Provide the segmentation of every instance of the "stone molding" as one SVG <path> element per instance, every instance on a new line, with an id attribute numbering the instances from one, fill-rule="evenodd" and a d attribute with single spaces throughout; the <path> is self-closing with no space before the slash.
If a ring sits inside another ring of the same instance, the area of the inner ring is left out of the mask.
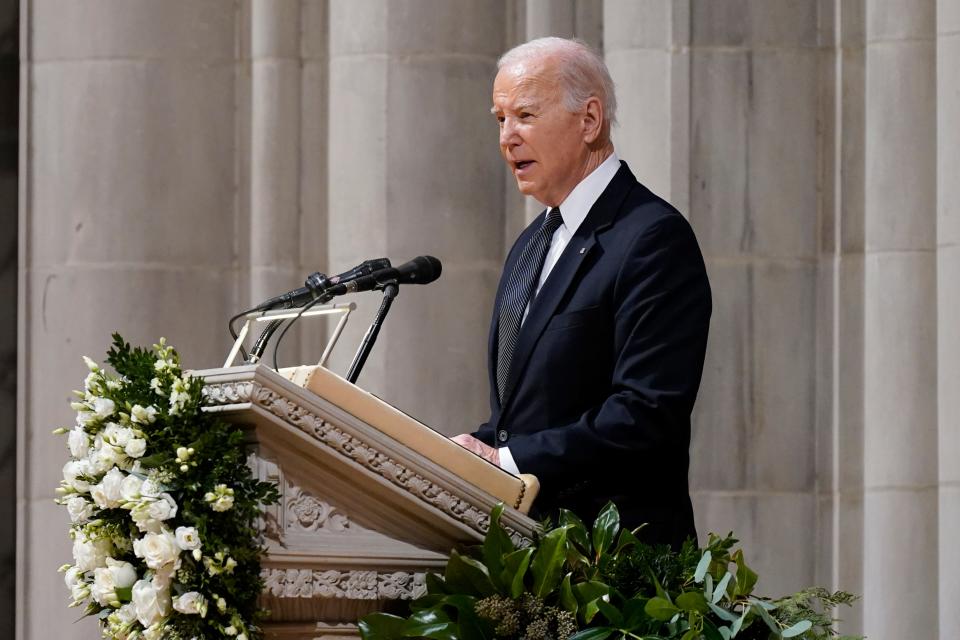
<path id="1" fill-rule="evenodd" d="M 326 570 L 265 568 L 260 572 L 265 584 L 264 593 L 279 598 L 301 598 L 367 600 L 391 599 L 412 600 L 426 593 L 425 573 L 395 572 L 381 572 L 366 570 Z"/>
<path id="2" fill-rule="evenodd" d="M 288 399 L 278 392 L 255 381 L 208 382 L 203 389 L 210 405 L 215 407 L 246 403 L 262 407 L 278 418 L 306 433 L 337 454 L 348 459 L 385 479 L 410 494 L 436 508 L 481 534 L 485 533 L 489 525 L 489 515 L 441 486 L 418 474 L 366 442 Z M 522 547 L 529 543 L 528 537 L 508 526 L 507 530 L 515 544 Z"/>

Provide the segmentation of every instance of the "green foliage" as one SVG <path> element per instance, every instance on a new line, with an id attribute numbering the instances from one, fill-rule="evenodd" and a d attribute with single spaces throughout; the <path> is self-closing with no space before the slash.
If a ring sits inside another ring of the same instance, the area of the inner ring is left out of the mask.
<path id="1" fill-rule="evenodd" d="M 649 545 L 638 540 L 636 531 L 621 529 L 617 507 L 608 503 L 589 530 L 573 512 L 561 511 L 557 526 L 549 527 L 529 546 L 517 548 L 500 522 L 504 505 L 494 508 L 484 543 L 475 548 L 452 552 L 444 576 L 428 576 L 426 595 L 410 604 L 411 615 L 404 617 L 380 613 L 367 616 L 359 622 L 364 640 L 390 640 L 425 637 L 441 640 L 605 640 L 610 637 L 637 640 L 765 640 L 769 638 L 836 639 L 829 610 L 855 602 L 851 594 L 811 588 L 775 601 L 753 594 L 759 576 L 747 565 L 734 537 L 712 535 L 703 550 L 689 540 L 676 552 L 666 545 Z"/>

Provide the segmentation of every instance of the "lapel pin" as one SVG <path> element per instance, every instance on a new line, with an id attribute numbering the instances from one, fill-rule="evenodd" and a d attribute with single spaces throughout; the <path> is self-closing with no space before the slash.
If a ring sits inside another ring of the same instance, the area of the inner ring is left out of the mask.
<path id="1" fill-rule="evenodd" d="M 581 255 L 585 253 L 585 249 L 586 248 L 582 247 L 579 252 Z"/>

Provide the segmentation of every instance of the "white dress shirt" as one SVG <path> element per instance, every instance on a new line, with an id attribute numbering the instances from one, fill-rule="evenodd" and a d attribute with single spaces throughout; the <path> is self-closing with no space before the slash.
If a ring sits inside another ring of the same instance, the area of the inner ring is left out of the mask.
<path id="1" fill-rule="evenodd" d="M 559 206 L 562 222 L 554 233 L 540 273 L 539 279 L 535 292 L 539 292 L 564 250 L 591 209 L 621 166 L 617 154 L 613 151 L 598 167 L 579 183 Z M 499 447 L 499 467 L 517 476 L 520 472 L 508 447 Z M 530 308 L 529 303 L 524 313 L 524 321 Z"/>

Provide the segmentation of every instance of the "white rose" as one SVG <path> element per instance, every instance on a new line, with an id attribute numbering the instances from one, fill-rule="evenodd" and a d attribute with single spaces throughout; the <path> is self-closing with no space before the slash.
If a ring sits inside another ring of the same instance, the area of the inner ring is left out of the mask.
<path id="1" fill-rule="evenodd" d="M 66 463 L 62 469 L 64 480 L 67 486 L 81 493 L 89 491 L 90 486 L 89 482 L 80 478 L 80 476 L 91 475 L 92 470 L 88 461 L 84 460 L 75 461 L 71 460 Z"/>
<path id="2" fill-rule="evenodd" d="M 105 565 L 105 560 L 112 552 L 112 546 L 110 540 L 105 538 L 100 538 L 91 540 L 84 535 L 78 535 L 74 541 L 73 550 L 73 554 L 76 564 L 76 568 L 82 572 L 90 571 Z"/>
<path id="3" fill-rule="evenodd" d="M 119 506 L 123 500 L 121 490 L 122 483 L 125 476 L 118 468 L 112 467 L 109 472 L 105 474 L 101 482 L 91 488 L 91 495 L 98 506 L 104 509 L 115 508 Z"/>
<path id="4" fill-rule="evenodd" d="M 173 608 L 179 612 L 188 615 L 198 615 L 205 617 L 207 609 L 207 601 L 199 592 L 191 591 L 173 599 Z"/>
<path id="5" fill-rule="evenodd" d="M 77 426 L 70 431 L 68 438 L 68 444 L 71 454 L 75 458 L 82 458 L 86 456 L 89 450 L 89 446 L 90 440 L 88 435 L 81 427 Z"/>
<path id="6" fill-rule="evenodd" d="M 133 474 L 125 476 L 120 489 L 122 500 L 125 502 L 131 502 L 140 498 L 140 489 L 143 482 L 140 478 Z"/>
<path id="7" fill-rule="evenodd" d="M 137 580 L 137 574 L 132 564 L 125 562 L 117 561 L 112 558 L 106 558 L 106 567 L 94 569 L 94 583 L 90 594 L 102 607 L 118 601 L 116 589 L 130 588 Z"/>
<path id="8" fill-rule="evenodd" d="M 197 529 L 193 527 L 184 527 L 182 526 L 177 528 L 175 534 L 178 546 L 183 550 L 192 550 L 201 548 L 201 543 Z"/>
<path id="9" fill-rule="evenodd" d="M 138 404 L 132 407 L 131 412 L 131 421 L 138 424 L 146 425 L 155 422 L 157 413 L 157 409 L 152 406 L 144 407 Z"/>
<path id="10" fill-rule="evenodd" d="M 134 585 L 132 591 L 132 601 L 135 607 L 137 618 L 142 625 L 149 627 L 159 622 L 170 613 L 171 603 L 169 589 L 160 587 L 147 580 L 139 580 Z"/>
<path id="11" fill-rule="evenodd" d="M 115 402 L 107 398 L 96 397 L 93 402 L 93 411 L 96 417 L 103 419 L 108 417 L 114 413 L 115 409 Z"/>
<path id="12" fill-rule="evenodd" d="M 90 461 L 96 473 L 103 473 L 115 466 L 122 461 L 122 454 L 118 452 L 114 446 L 103 441 L 100 446 L 90 457 Z"/>
<path id="13" fill-rule="evenodd" d="M 158 500 L 150 503 L 148 509 L 148 513 L 150 518 L 160 521 L 164 521 L 169 519 L 175 517 L 178 511 L 178 507 L 172 496 L 168 493 L 162 493 Z"/>
<path id="14" fill-rule="evenodd" d="M 163 528 L 161 522 L 155 519 L 150 517 L 149 510 L 151 502 L 148 500 L 141 502 L 134 506 L 131 512 L 131 517 L 140 531 L 157 534 L 161 532 Z"/>
<path id="15" fill-rule="evenodd" d="M 180 566 L 180 549 L 176 541 L 176 537 L 168 530 L 163 530 L 158 533 L 148 533 L 142 538 L 133 542 L 135 556 L 143 558 L 147 566 L 155 571 L 166 570 L 168 574 Z"/>
<path id="16" fill-rule="evenodd" d="M 128 456 L 132 458 L 139 458 L 143 456 L 146 450 L 146 440 L 139 438 L 131 438 L 127 443 L 125 447 L 125 451 Z"/>
<path id="17" fill-rule="evenodd" d="M 66 504 L 68 512 L 73 523 L 86 522 L 92 515 L 95 509 L 94 504 L 82 497 L 75 495 L 68 499 Z"/>

